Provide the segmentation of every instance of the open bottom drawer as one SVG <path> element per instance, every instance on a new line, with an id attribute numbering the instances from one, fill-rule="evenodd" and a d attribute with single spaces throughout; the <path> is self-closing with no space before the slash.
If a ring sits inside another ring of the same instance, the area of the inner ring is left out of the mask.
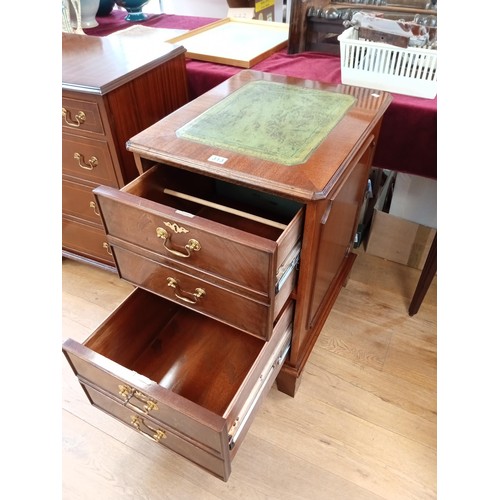
<path id="1" fill-rule="evenodd" d="M 289 347 L 291 337 L 292 305 L 288 304 L 276 323 L 272 339 L 267 342 L 206 317 L 144 290 L 136 289 L 101 325 L 82 345 L 69 338 L 63 345 L 63 351 L 89 398 L 90 402 L 151 438 L 179 453 L 222 479 L 227 480 L 231 470 L 231 462 L 261 402 L 274 382 Z"/>

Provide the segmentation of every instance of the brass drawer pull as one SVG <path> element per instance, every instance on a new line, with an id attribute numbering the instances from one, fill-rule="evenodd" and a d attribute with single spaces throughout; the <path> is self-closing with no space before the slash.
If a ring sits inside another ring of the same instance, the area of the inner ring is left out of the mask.
<path id="1" fill-rule="evenodd" d="M 188 297 L 180 295 L 176 292 L 175 295 L 178 299 L 191 304 L 196 304 L 200 298 L 206 294 L 205 290 L 201 288 L 196 288 L 194 292 L 186 292 L 181 289 L 178 283 L 175 279 L 171 277 L 167 277 L 167 285 L 175 289 L 179 289 L 180 293 L 194 297 L 194 300 Z"/>
<path id="2" fill-rule="evenodd" d="M 166 437 L 166 433 L 162 428 L 155 429 L 145 423 L 143 419 L 135 415 L 131 415 L 131 423 L 138 431 L 140 433 L 149 439 L 153 440 L 155 442 L 159 442 L 161 439 Z M 141 425 L 155 434 L 151 435 L 141 429 Z"/>
<path id="3" fill-rule="evenodd" d="M 186 258 L 190 257 L 192 251 L 200 251 L 201 247 L 200 243 L 194 239 L 190 239 L 184 248 L 186 249 L 186 253 L 183 253 L 177 250 L 172 249 L 167 246 L 167 244 L 170 238 L 170 234 L 162 227 L 157 227 L 156 231 L 157 237 L 164 240 L 163 245 L 166 250 L 170 253 L 174 255 L 179 257 Z"/>
<path id="4" fill-rule="evenodd" d="M 62 115 L 64 118 L 67 125 L 78 128 L 79 127 L 84 123 L 86 119 L 86 115 L 83 111 L 79 111 L 75 116 L 75 121 L 72 121 L 71 116 L 71 112 L 67 110 L 67 109 L 63 107 L 62 110 Z"/>
<path id="5" fill-rule="evenodd" d="M 96 216 L 100 217 L 101 216 L 98 210 L 97 211 L 97 206 L 95 202 L 93 201 L 91 201 L 89 205 L 93 210 Z"/>
<path id="6" fill-rule="evenodd" d="M 114 256 L 113 255 L 112 251 L 111 251 L 108 243 L 106 242 L 104 242 L 103 245 L 103 247 L 110 256 Z"/>
<path id="7" fill-rule="evenodd" d="M 126 385 L 118 385 L 119 395 L 125 400 L 125 404 L 130 406 L 141 413 L 147 414 L 151 411 L 159 409 L 156 401 L 150 399 L 144 394 L 137 390 L 130 387 Z M 145 403 L 142 408 L 131 403 L 130 404 L 130 400 L 134 397 L 143 403 Z"/>
<path id="8" fill-rule="evenodd" d="M 84 156 L 77 152 L 75 152 L 74 155 L 74 159 L 78 161 L 78 165 L 82 168 L 86 170 L 92 170 L 98 166 L 98 160 L 95 156 L 91 156 L 87 163 L 85 163 L 85 161 Z"/>

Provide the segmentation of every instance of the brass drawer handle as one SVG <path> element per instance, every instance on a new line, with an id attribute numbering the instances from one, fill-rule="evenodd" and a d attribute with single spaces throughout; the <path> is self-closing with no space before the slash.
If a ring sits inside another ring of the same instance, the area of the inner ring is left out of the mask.
<path id="1" fill-rule="evenodd" d="M 103 245 L 103 247 L 110 256 L 113 256 L 113 254 L 108 243 L 106 242 L 104 242 Z"/>
<path id="2" fill-rule="evenodd" d="M 98 160 L 95 156 L 91 156 L 87 163 L 85 163 L 85 161 L 84 156 L 77 152 L 75 152 L 74 155 L 74 159 L 78 161 L 78 165 L 82 168 L 86 170 L 92 170 L 98 166 Z"/>
<path id="3" fill-rule="evenodd" d="M 119 395 L 124 399 L 126 406 L 127 404 L 136 410 L 147 415 L 151 411 L 159 409 L 156 401 L 147 397 L 146 395 L 137 390 L 130 387 L 126 385 L 118 385 Z M 138 406 L 130 403 L 131 398 L 135 398 L 145 404 L 142 408 Z"/>
<path id="4" fill-rule="evenodd" d="M 79 127 L 85 122 L 86 118 L 86 116 L 84 112 L 80 110 L 75 116 L 75 120 L 73 121 L 72 122 L 71 116 L 71 112 L 67 110 L 67 109 L 63 107 L 62 110 L 62 115 L 64 118 L 67 125 L 78 128 Z"/>
<path id="5" fill-rule="evenodd" d="M 97 206 L 95 202 L 93 201 L 91 201 L 89 205 L 93 210 L 96 216 L 100 217 L 101 216 L 98 210 L 97 211 Z"/>
<path id="6" fill-rule="evenodd" d="M 140 433 L 149 439 L 153 440 L 155 442 L 159 442 L 159 440 L 166 437 L 166 433 L 162 428 L 155 429 L 145 423 L 143 419 L 135 415 L 131 415 L 131 423 L 138 431 Z M 153 436 L 141 429 L 141 425 L 147 429 L 153 432 Z"/>
<path id="7" fill-rule="evenodd" d="M 179 257 L 186 258 L 190 257 L 192 251 L 200 251 L 201 247 L 200 243 L 194 239 L 190 239 L 184 248 L 186 249 L 186 253 L 183 253 L 174 249 L 168 247 L 167 244 L 170 239 L 170 235 L 165 229 L 161 227 L 157 227 L 156 231 L 157 237 L 164 240 L 163 245 L 166 250 L 170 253 L 174 255 Z"/>
<path id="8" fill-rule="evenodd" d="M 181 289 L 176 279 L 171 277 L 167 277 L 167 285 L 175 289 L 179 289 L 180 293 L 184 294 L 182 295 L 177 294 L 176 292 L 175 295 L 178 299 L 191 304 L 196 304 L 200 298 L 206 294 L 205 290 L 201 288 L 196 288 L 194 292 L 186 292 Z M 194 300 L 192 299 L 183 295 L 190 295 L 190 296 L 194 297 Z"/>

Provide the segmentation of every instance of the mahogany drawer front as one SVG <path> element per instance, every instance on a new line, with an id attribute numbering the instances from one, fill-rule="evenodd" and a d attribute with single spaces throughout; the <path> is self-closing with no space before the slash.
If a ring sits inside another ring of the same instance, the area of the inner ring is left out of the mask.
<path id="1" fill-rule="evenodd" d="M 91 403 L 95 406 L 129 426 L 148 438 L 163 445 L 221 478 L 229 477 L 230 470 L 227 469 L 226 464 L 230 465 L 228 460 L 201 445 L 194 442 L 170 427 L 149 418 L 143 413 L 132 410 L 121 401 L 111 398 L 90 385 L 82 384 L 84 389 Z"/>
<path id="2" fill-rule="evenodd" d="M 106 140 L 91 139 L 81 136 L 66 133 L 63 134 L 62 149 L 62 166 L 63 174 L 92 182 L 97 185 L 102 184 L 119 187 L 114 168 L 113 161 L 109 150 L 109 146 Z"/>
<path id="3" fill-rule="evenodd" d="M 71 181 L 67 179 L 62 179 L 62 211 L 64 215 L 82 219 L 102 226 L 102 220 L 100 215 L 97 210 L 97 205 L 92 191 L 94 187 Z"/>
<path id="4" fill-rule="evenodd" d="M 103 228 L 90 225 L 86 223 L 68 219 L 63 216 L 62 223 L 62 248 L 71 252 L 114 266 L 114 260 L 106 240 L 106 236 Z"/>
<path id="5" fill-rule="evenodd" d="M 110 241 L 117 269 L 120 277 L 139 287 L 143 288 L 200 313 L 228 324 L 243 331 L 259 337 L 268 341 L 273 333 L 274 321 L 285 303 L 294 287 L 296 271 L 292 272 L 288 278 L 287 283 L 277 295 L 277 299 L 270 302 L 263 302 L 255 298 L 225 288 L 223 283 L 214 284 L 206 281 L 201 277 L 191 275 L 167 265 L 160 264 L 146 256 L 114 244 Z"/>
<path id="6" fill-rule="evenodd" d="M 272 339 L 267 342 L 206 317 L 145 290 L 138 288 L 111 314 L 83 344 L 67 339 L 63 345 L 63 352 L 81 383 L 90 384 L 125 407 L 146 417 L 167 431 L 193 444 L 228 465 L 236 452 L 260 403 L 271 386 L 280 368 L 290 344 L 293 307 L 291 302 L 277 321 Z M 168 437 L 164 444 L 169 447 Z"/>
<path id="7" fill-rule="evenodd" d="M 233 207 L 227 207 L 216 197 L 218 209 L 205 205 L 205 200 L 193 202 L 181 196 L 201 199 L 201 192 L 212 194 L 214 180 L 177 169 L 170 170 L 166 165 L 156 165 L 120 190 L 100 186 L 94 190 L 107 234 L 156 253 L 159 262 L 168 261 L 200 270 L 211 276 L 230 281 L 262 295 L 264 300 L 274 294 L 278 270 L 285 262 L 301 237 L 304 207 L 296 203 L 283 218 L 284 222 L 265 219 L 269 223 L 243 216 L 235 215 Z M 184 192 L 178 197 L 165 193 L 165 189 L 178 192 L 179 185 L 192 191 Z M 221 182 L 214 187 L 220 189 Z"/>
<path id="8" fill-rule="evenodd" d="M 81 99 L 74 99 L 66 97 L 62 97 L 62 124 L 63 130 L 70 130 L 74 132 L 80 131 L 96 133 L 97 134 L 105 134 L 105 130 L 97 102 L 88 101 Z"/>

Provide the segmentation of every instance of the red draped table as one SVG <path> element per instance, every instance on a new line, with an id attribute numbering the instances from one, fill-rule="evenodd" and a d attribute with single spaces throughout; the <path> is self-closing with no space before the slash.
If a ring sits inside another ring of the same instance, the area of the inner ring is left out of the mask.
<path id="1" fill-rule="evenodd" d="M 419 175 L 430 178 L 437 179 L 437 99 L 426 99 L 397 94 L 393 94 L 393 100 L 385 114 L 374 161 L 374 166 L 381 168 Z M 305 52 L 298 54 L 288 54 L 285 49 L 273 54 L 251 68 L 255 70 L 330 83 L 341 83 L 340 57 L 328 54 L 313 52 Z M 195 98 L 239 72 L 241 68 L 219 64 L 192 60 L 187 60 L 186 66 L 190 97 Z M 215 21 L 217 19 L 159 14 L 153 14 L 145 21 L 141 25 L 150 27 L 191 30 Z M 104 36 L 122 29 L 128 28 L 134 24 L 124 20 L 126 13 L 120 10 L 113 10 L 110 16 L 96 18 L 100 26 L 85 30 L 87 35 Z"/>

